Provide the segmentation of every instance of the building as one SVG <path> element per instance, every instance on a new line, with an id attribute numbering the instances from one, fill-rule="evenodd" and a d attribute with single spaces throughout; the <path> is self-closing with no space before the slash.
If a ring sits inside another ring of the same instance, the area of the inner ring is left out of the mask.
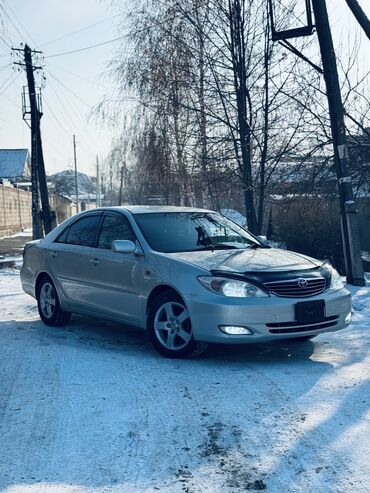
<path id="1" fill-rule="evenodd" d="M 29 182 L 31 177 L 31 161 L 28 149 L 0 149 L 0 179 L 2 183 L 7 182 L 14 184 Z"/>

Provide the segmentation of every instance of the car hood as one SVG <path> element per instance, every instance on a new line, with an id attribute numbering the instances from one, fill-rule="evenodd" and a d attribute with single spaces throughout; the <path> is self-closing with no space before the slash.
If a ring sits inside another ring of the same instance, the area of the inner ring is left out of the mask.
<path id="1" fill-rule="evenodd" d="M 235 273 L 258 272 L 267 271 L 272 272 L 297 271 L 316 268 L 322 265 L 323 262 L 297 253 L 285 250 L 273 248 L 263 248 L 259 249 L 233 250 L 219 251 L 179 252 L 167 254 L 171 257 L 177 259 L 190 263 L 204 269 L 211 271 L 224 271 L 228 273 L 234 272 Z"/>

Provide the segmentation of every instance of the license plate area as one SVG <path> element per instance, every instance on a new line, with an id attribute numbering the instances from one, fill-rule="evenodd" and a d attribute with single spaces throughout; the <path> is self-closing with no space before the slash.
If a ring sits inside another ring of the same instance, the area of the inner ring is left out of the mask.
<path id="1" fill-rule="evenodd" d="M 295 317 L 297 322 L 301 323 L 320 322 L 325 319 L 325 300 L 316 300 L 314 301 L 309 301 L 296 303 L 295 308 Z"/>

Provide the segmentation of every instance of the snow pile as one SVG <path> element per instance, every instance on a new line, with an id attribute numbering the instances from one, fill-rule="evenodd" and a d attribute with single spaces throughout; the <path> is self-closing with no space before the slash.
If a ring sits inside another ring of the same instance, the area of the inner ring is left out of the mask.
<path id="1" fill-rule="evenodd" d="M 366 273 L 367 281 L 367 287 L 361 287 L 347 286 L 351 292 L 352 296 L 352 308 L 353 318 L 352 325 L 356 327 L 360 327 L 364 325 L 369 327 L 370 331 L 370 273 Z"/>

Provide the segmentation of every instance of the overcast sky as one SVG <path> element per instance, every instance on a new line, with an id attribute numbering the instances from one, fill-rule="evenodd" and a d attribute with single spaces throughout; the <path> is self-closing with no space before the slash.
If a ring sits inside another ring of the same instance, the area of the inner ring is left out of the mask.
<path id="1" fill-rule="evenodd" d="M 27 80 L 23 71 L 13 73 L 10 62 L 14 61 L 7 45 L 19 46 L 21 42 L 27 41 L 31 47 L 43 50 L 46 82 L 43 91 L 44 115 L 42 119 L 42 133 L 47 174 L 73 167 L 72 135 L 76 133 L 79 169 L 90 174 L 94 173 L 96 154 L 102 159 L 108 154 L 113 133 L 113 129 L 103 128 L 93 119 L 88 120 L 91 109 L 101 101 L 104 96 L 113 90 L 108 78 L 104 76 L 108 62 L 118 47 L 117 41 L 93 49 L 66 55 L 51 56 L 111 40 L 117 37 L 118 9 L 112 11 L 110 0 L 5 0 L 0 45 L 0 148 L 30 148 L 30 130 L 22 120 L 21 91 Z M 343 45 L 343 49 L 349 49 L 354 39 L 362 38 L 358 66 L 368 66 L 370 43 L 353 20 L 344 0 L 328 0 L 331 19 L 336 46 Z M 370 17 L 369 0 L 360 0 L 361 5 Z"/>

